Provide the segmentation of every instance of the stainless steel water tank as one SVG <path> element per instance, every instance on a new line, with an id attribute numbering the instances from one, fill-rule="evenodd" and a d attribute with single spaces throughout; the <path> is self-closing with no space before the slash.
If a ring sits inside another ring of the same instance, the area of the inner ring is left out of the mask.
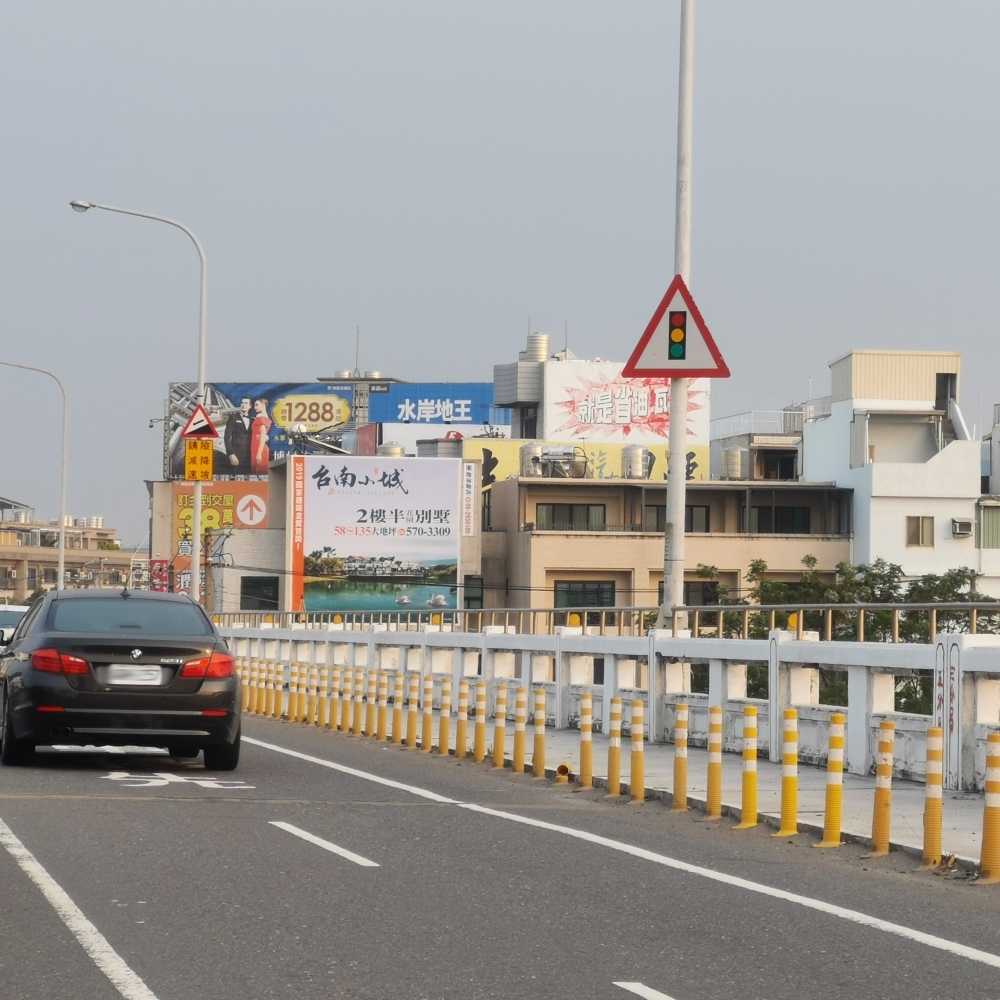
<path id="1" fill-rule="evenodd" d="M 650 452 L 645 448 L 639 445 L 627 445 L 622 448 L 621 455 L 621 476 L 625 479 L 647 479 L 652 462 Z"/>
<path id="2" fill-rule="evenodd" d="M 748 450 L 736 447 L 724 449 L 722 455 L 722 466 L 721 470 L 722 478 L 730 480 L 742 480 L 748 478 L 749 456 Z"/>
<path id="3" fill-rule="evenodd" d="M 393 443 L 387 443 L 376 446 L 376 455 L 400 458 L 405 457 L 406 453 L 404 446 Z"/>
<path id="4" fill-rule="evenodd" d="M 525 444 L 520 447 L 520 477 L 541 477 L 543 473 L 541 461 L 543 450 L 541 445 L 533 444 Z"/>

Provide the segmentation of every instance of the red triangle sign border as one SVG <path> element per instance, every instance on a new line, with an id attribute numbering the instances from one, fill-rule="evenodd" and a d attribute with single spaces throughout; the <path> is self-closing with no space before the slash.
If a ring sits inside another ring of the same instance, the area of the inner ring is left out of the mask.
<path id="1" fill-rule="evenodd" d="M 678 378 L 730 378 L 730 371 L 681 275 L 676 275 L 622 370 L 621 376 L 631 378 L 649 377 Z M 657 368 L 636 368 L 646 347 L 656 331 L 671 301 L 679 291 L 715 363 L 716 367 L 697 369 Z"/>
<path id="2" fill-rule="evenodd" d="M 218 439 L 220 435 L 209 415 L 202 404 L 198 404 L 187 421 L 181 433 L 181 439 L 202 439 L 207 438 Z"/>

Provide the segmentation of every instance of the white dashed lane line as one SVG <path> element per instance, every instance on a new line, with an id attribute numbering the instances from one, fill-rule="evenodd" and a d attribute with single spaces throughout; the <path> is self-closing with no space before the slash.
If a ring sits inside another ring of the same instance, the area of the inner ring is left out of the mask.
<path id="1" fill-rule="evenodd" d="M 615 982 L 612 984 L 638 996 L 645 998 L 645 1000 L 673 1000 L 669 996 L 663 993 L 637 982 Z"/>
<path id="2" fill-rule="evenodd" d="M 361 867 L 381 867 L 377 863 L 292 825 L 281 821 L 268 821 L 272 825 L 319 847 L 353 862 Z"/>

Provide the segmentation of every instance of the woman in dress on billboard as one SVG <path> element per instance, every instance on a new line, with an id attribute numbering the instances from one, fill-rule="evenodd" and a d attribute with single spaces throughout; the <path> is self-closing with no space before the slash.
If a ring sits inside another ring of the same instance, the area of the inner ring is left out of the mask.
<path id="1" fill-rule="evenodd" d="M 268 416 L 268 400 L 261 398 L 254 401 L 254 418 L 252 426 L 251 449 L 251 474 L 265 476 L 268 472 L 269 458 L 269 431 L 272 422 Z"/>

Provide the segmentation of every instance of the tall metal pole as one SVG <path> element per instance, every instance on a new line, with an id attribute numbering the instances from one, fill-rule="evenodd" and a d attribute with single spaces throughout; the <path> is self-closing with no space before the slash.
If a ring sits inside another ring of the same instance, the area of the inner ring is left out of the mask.
<path id="1" fill-rule="evenodd" d="M 65 529 L 67 498 L 68 423 L 68 397 L 62 381 L 53 373 L 47 370 L 31 366 L 9 362 L 0 361 L 0 365 L 43 374 L 53 379 L 57 384 L 62 395 L 62 433 L 61 456 L 60 489 L 59 538 L 57 580 L 56 590 L 64 590 L 65 572 Z"/>
<path id="2" fill-rule="evenodd" d="M 670 383 L 669 449 L 664 548 L 664 592 L 656 626 L 666 628 L 675 621 L 673 609 L 683 604 L 685 545 L 686 445 L 688 378 L 671 378 Z M 674 270 L 690 287 L 691 188 L 692 154 L 694 43 L 694 0 L 682 0 L 681 9 L 678 107 Z M 677 616 L 678 627 L 686 627 L 686 616 Z"/>
<path id="3" fill-rule="evenodd" d="M 197 403 L 204 405 L 205 389 L 207 307 L 207 261 L 202 245 L 191 230 L 176 220 L 147 213 L 88 202 L 76 201 L 70 203 L 75 210 L 83 212 L 91 208 L 95 208 L 161 222 L 178 228 L 188 236 L 194 244 L 200 259 L 200 297 L 199 320 Z M 193 487 L 193 499 L 191 575 L 192 573 L 191 595 L 198 604 L 203 602 L 201 585 L 202 545 L 201 531 L 202 509 L 202 481 L 195 481 Z"/>

